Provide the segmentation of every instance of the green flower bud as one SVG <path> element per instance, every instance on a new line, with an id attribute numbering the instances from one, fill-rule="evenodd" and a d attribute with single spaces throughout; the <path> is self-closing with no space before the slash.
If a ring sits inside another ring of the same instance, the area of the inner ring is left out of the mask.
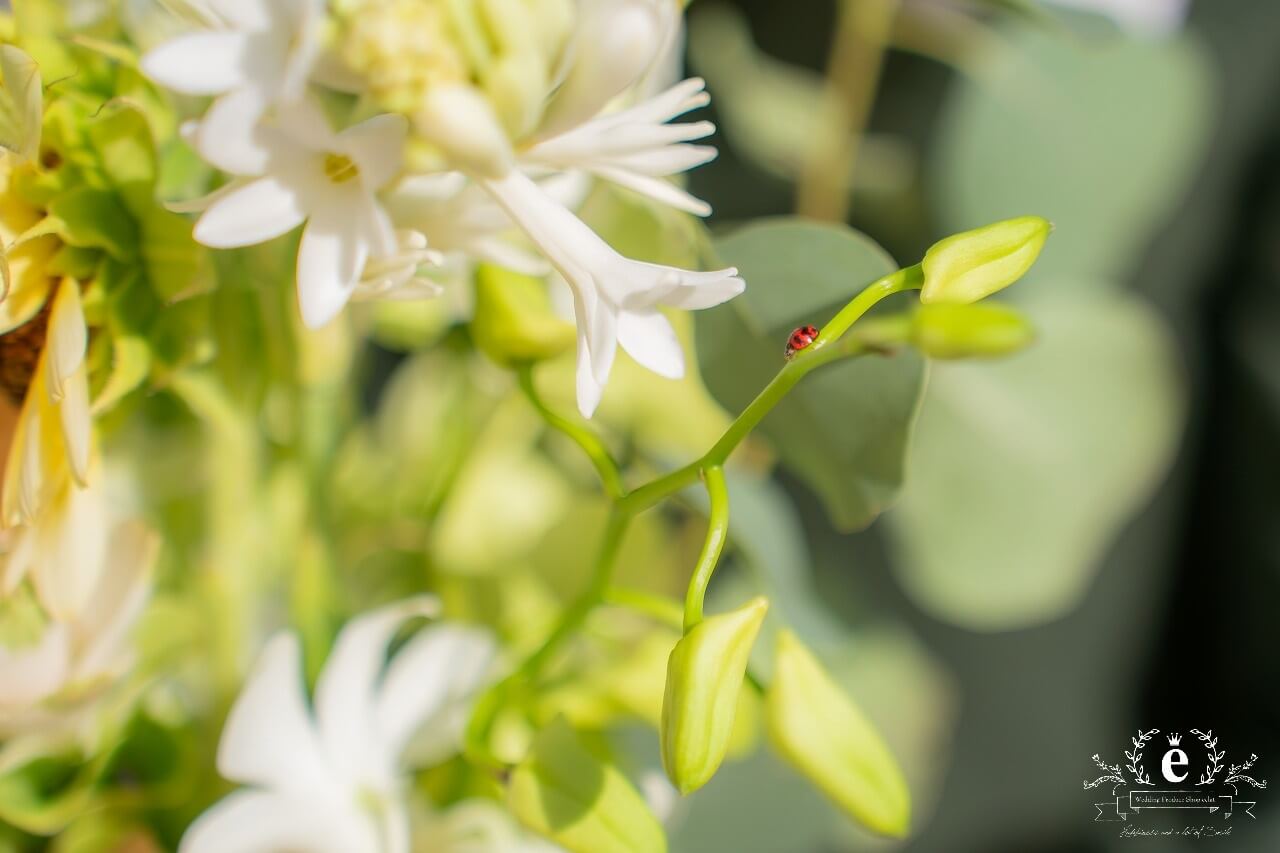
<path id="1" fill-rule="evenodd" d="M 711 617 L 695 625 L 677 644 L 669 657 L 661 727 L 662 760 L 669 778 L 681 793 L 687 794 L 701 787 L 715 774 L 727 752 L 734 729 L 735 715 L 750 653 L 768 607 L 765 598 L 756 598 L 739 610 Z"/>
<path id="2" fill-rule="evenodd" d="M 543 284 L 538 280 L 493 265 L 480 265 L 476 277 L 476 300 L 472 331 L 476 344 L 494 361 L 508 366 L 553 358 L 567 350 L 575 341 L 574 327 L 551 312 Z"/>
<path id="3" fill-rule="evenodd" d="M 910 815 L 909 791 L 901 772 L 883 740 L 850 698 L 833 682 L 810 652 L 788 631 L 779 633 L 774 675 L 766 696 L 766 727 L 774 748 L 796 769 L 853 818 L 877 833 L 899 837 L 906 834 Z"/>
<path id="4" fill-rule="evenodd" d="M 527 758 L 512 772 L 508 796 L 510 810 L 524 825 L 573 853 L 666 853 L 667 843 L 663 829 L 638 792 L 616 768 L 601 761 L 586 748 L 571 727 L 560 717 L 537 735 Z"/>
<path id="5" fill-rule="evenodd" d="M 1036 334 L 1029 321 L 1019 312 L 1010 307 L 995 303 L 958 304 L 936 303 L 922 306 L 912 318 L 911 341 L 921 352 L 935 359 L 951 359 L 997 357 L 1015 353 L 1032 343 Z"/>
<path id="6" fill-rule="evenodd" d="M 973 303 L 1012 284 L 1026 273 L 1036 260 L 1052 228 L 1048 221 L 1039 216 L 1027 216 L 1000 222 L 943 239 L 928 250 L 922 263 L 924 282 L 920 298 L 923 303 Z"/>

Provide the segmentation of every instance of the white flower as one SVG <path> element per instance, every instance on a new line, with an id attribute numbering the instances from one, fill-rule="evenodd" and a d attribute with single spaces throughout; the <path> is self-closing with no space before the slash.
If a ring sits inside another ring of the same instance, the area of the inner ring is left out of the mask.
<path id="1" fill-rule="evenodd" d="M 297 280 L 299 303 L 304 323 L 319 328 L 339 313 L 364 277 L 368 260 L 394 258 L 401 253 L 393 227 L 374 194 L 399 173 L 408 123 L 397 115 L 380 115 L 336 134 L 317 106 L 305 99 L 281 111 L 278 121 L 263 124 L 258 131 L 267 155 L 260 169 L 248 174 L 255 178 L 214 194 L 194 230 L 195 239 L 215 249 L 252 245 L 287 233 L 306 221 L 298 256 Z"/>
<path id="2" fill-rule="evenodd" d="M 320 48 L 319 30 L 323 22 L 324 0 L 206 0 L 205 11 L 221 25 L 177 37 L 149 52 L 142 60 L 143 70 L 160 84 L 179 92 L 192 95 L 220 95 L 201 120 L 195 138 L 195 147 L 206 161 L 232 174 L 255 174 L 265 168 L 267 153 L 256 128 L 270 106 L 301 99 Z"/>
<path id="3" fill-rule="evenodd" d="M 683 353 L 673 328 L 658 308 L 699 309 L 715 306 L 741 293 L 746 286 L 733 267 L 711 272 L 696 272 L 631 260 L 619 254 L 575 215 L 542 192 L 534 182 L 522 173 L 514 170 L 501 180 L 482 180 L 484 186 L 543 251 L 573 291 L 578 334 L 577 394 L 580 411 L 589 418 L 599 404 L 619 344 L 641 365 L 667 378 L 680 378 L 684 373 Z"/>
<path id="4" fill-rule="evenodd" d="M 48 564 L 74 555 L 83 565 L 71 566 L 75 574 L 61 579 L 82 584 L 83 607 L 67 615 L 49 611 L 37 639 L 11 649 L 0 644 L 0 736 L 46 733 L 74 722 L 76 715 L 133 663 L 127 635 L 146 603 L 150 588 L 150 575 L 159 540 L 138 523 L 126 522 L 109 526 L 107 506 L 101 501 L 92 508 L 99 515 L 105 536 L 86 535 L 86 531 L 62 531 L 64 539 L 53 541 L 11 530 L 0 538 L 0 575 L 5 581 L 4 598 L 23 594 L 13 588 L 28 571 L 28 563 L 37 563 L 37 580 L 47 575 Z"/>
<path id="5" fill-rule="evenodd" d="M 429 608 L 429 601 L 417 600 L 386 607 L 355 620 L 341 632 L 317 685 L 313 715 L 304 696 L 298 639 L 287 631 L 271 638 L 227 720 L 218 754 L 218 769 L 224 777 L 254 787 L 231 794 L 200 816 L 183 837 L 180 853 L 232 853 L 284 849 L 305 853 L 408 853 L 410 826 L 402 758 L 410 748 L 422 763 L 438 762 L 457 749 L 467 700 L 487 676 L 496 646 L 483 630 L 445 623 L 423 629 L 384 666 L 388 643 L 404 620 Z"/>
<path id="6" fill-rule="evenodd" d="M 523 153 L 520 159 L 524 164 L 560 169 L 581 169 L 671 206 L 701 216 L 710 215 L 710 206 L 662 178 L 686 171 L 714 159 L 718 153 L 714 147 L 686 144 L 713 134 L 716 126 L 707 121 L 669 125 L 670 120 L 709 103 L 703 79 L 693 78 L 680 83 L 654 97 L 626 110 L 602 115 L 555 136 L 545 139 Z"/>

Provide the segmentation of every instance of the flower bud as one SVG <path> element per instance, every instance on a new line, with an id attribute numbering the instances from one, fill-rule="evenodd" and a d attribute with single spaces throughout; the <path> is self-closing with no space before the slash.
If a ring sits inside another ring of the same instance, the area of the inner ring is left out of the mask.
<path id="1" fill-rule="evenodd" d="M 911 341 L 922 353 L 936 359 L 951 359 L 997 357 L 1015 353 L 1034 341 L 1034 331 L 1028 320 L 1019 312 L 1010 307 L 995 303 L 955 304 L 936 303 L 921 306 L 912 318 Z"/>
<path id="2" fill-rule="evenodd" d="M 479 266 L 476 276 L 476 303 L 471 329 L 475 342 L 488 356 L 499 364 L 510 366 L 553 358 L 567 350 L 575 341 L 574 327 L 552 313 L 543 284 L 539 280 L 488 264 Z"/>
<path id="3" fill-rule="evenodd" d="M 1027 216 L 1000 222 L 942 239 L 928 250 L 922 263 L 924 282 L 920 298 L 923 303 L 970 303 L 975 302 L 1014 283 L 1023 276 L 1036 260 L 1052 228 L 1048 221 L 1038 216 Z"/>
<path id="4" fill-rule="evenodd" d="M 873 831 L 892 836 L 903 836 L 908 828 L 910 806 L 908 789 L 897 763 L 875 729 L 845 693 L 832 680 L 809 651 L 788 631 L 779 634 L 773 679 L 766 694 L 766 725 L 771 744 L 788 762 L 848 814 Z"/>
<path id="5" fill-rule="evenodd" d="M 573 853 L 666 853 L 667 843 L 663 829 L 639 793 L 616 768 L 601 761 L 586 748 L 571 727 L 560 717 L 537 735 L 528 756 L 512 772 L 508 796 L 510 810 L 524 825 Z"/>
<path id="6" fill-rule="evenodd" d="M 715 774 L 727 752 L 734 729 L 735 715 L 750 653 L 768 607 L 765 598 L 756 598 L 739 610 L 711 617 L 697 624 L 678 643 L 669 657 L 661 727 L 662 760 L 669 778 L 681 793 L 687 794 L 701 787 Z"/>
<path id="7" fill-rule="evenodd" d="M 420 136 L 442 149 L 450 161 L 475 174 L 490 178 L 502 177 L 512 168 L 514 153 L 505 131 L 488 99 L 474 87 L 464 84 L 451 84 L 430 88 L 422 99 L 419 108 L 412 116 L 414 127 Z"/>

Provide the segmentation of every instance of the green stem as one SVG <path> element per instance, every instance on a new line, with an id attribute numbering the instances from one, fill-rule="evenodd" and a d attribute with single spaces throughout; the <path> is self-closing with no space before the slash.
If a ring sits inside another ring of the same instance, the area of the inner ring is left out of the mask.
<path id="1" fill-rule="evenodd" d="M 707 535 L 689 584 L 684 608 L 684 628 L 685 634 L 702 620 L 706 591 L 727 539 L 729 523 L 729 498 L 723 470 L 718 464 L 705 468 L 704 477 L 710 502 L 709 519 Z"/>
<path id="2" fill-rule="evenodd" d="M 605 590 L 602 600 L 606 604 L 627 609 L 647 616 L 660 623 L 679 630 L 683 628 L 683 609 L 680 603 L 664 596 L 637 589 L 616 587 L 610 587 Z"/>
<path id="3" fill-rule="evenodd" d="M 527 364 L 519 367 L 517 373 L 519 385 L 527 398 L 548 424 L 561 432 L 577 444 L 586 454 L 595 468 L 609 497 L 616 500 L 625 495 L 625 489 L 619 469 L 602 440 L 593 432 L 550 409 L 541 398 L 536 389 L 532 375 L 532 366 Z"/>

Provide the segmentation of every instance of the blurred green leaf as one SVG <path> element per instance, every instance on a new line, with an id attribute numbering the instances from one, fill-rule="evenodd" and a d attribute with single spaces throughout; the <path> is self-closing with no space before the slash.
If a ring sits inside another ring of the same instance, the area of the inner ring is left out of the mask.
<path id="1" fill-rule="evenodd" d="M 1041 214 L 1056 224 L 1056 232 L 1038 264 L 1039 272 L 1078 272 L 1106 276 L 1125 272 L 1186 188 L 1205 145 L 1210 122 L 1210 83 L 1207 63 L 1198 44 L 1186 37 L 1169 40 L 1137 40 L 1118 35 L 1084 41 L 1025 24 L 1007 29 L 1009 48 L 991 57 L 989 71 L 978 79 L 958 78 L 942 117 L 934 151 L 938 207 L 944 232 L 1029 213 Z"/>
<path id="2" fill-rule="evenodd" d="M 726 263 L 737 266 L 748 283 L 746 292 L 723 308 L 698 313 L 698 350 L 707 386 L 722 404 L 734 411 L 743 409 L 783 366 L 783 351 L 790 329 L 805 322 L 820 325 L 864 286 L 897 266 L 875 243 L 851 229 L 791 219 L 775 219 L 753 223 L 716 242 L 716 251 Z M 893 357 L 866 357 L 831 366 L 807 378 L 762 422 L 761 431 L 773 442 L 783 462 L 821 497 L 834 523 L 844 530 L 865 526 L 895 497 L 901 482 L 909 432 L 917 410 L 925 373 L 922 359 L 906 351 Z"/>
<path id="3" fill-rule="evenodd" d="M 1155 314 L 1138 302 L 1112 295 L 1081 296 L 1073 281 L 1060 281 L 1057 297 L 1036 299 L 1023 305 L 1041 334 L 1038 344 L 1005 362 L 935 364 L 912 451 L 910 480 L 899 507 L 890 515 L 904 584 L 919 602 L 941 616 L 973 628 L 1008 630 L 1054 617 L 1078 601 L 1111 538 L 1149 494 L 1169 465 L 1181 428 L 1184 401 L 1167 332 Z"/>
<path id="4" fill-rule="evenodd" d="M 57 224 L 59 237 L 67 243 L 76 247 L 102 249 L 115 260 L 127 261 L 136 255 L 139 229 L 115 193 L 83 186 L 60 195 L 50 203 L 49 212 Z"/>

